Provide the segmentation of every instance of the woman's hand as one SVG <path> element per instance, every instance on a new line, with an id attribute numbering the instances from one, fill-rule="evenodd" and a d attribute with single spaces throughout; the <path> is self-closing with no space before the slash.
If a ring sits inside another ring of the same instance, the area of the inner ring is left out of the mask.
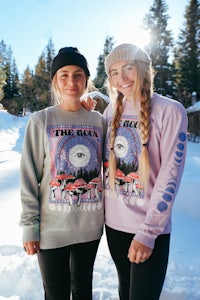
<path id="1" fill-rule="evenodd" d="M 28 255 L 32 255 L 38 253 L 40 249 L 39 245 L 39 241 L 32 241 L 28 242 L 24 242 L 23 245 L 24 249 Z"/>
<path id="2" fill-rule="evenodd" d="M 130 262 L 134 263 L 132 262 L 139 264 L 137 263 L 141 263 L 147 260 L 151 255 L 153 250 L 145 245 L 140 243 L 135 240 L 133 240 L 129 248 L 128 257 L 130 261 Z"/>
<path id="3" fill-rule="evenodd" d="M 91 97 L 89 96 L 85 97 L 87 96 L 82 96 L 80 100 L 82 105 L 85 109 L 89 111 L 94 109 L 97 103 L 98 102 Z"/>

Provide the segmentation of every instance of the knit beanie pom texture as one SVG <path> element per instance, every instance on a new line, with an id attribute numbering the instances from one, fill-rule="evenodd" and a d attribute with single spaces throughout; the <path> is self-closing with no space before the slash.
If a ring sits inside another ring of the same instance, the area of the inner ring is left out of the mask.
<path id="1" fill-rule="evenodd" d="M 145 63 L 150 64 L 151 60 L 148 54 L 143 50 L 137 46 L 133 44 L 124 43 L 114 48 L 108 55 L 105 60 L 105 69 L 108 76 L 109 76 L 109 72 L 112 65 L 117 62 L 120 61 L 124 60 L 135 61 L 140 61 Z"/>
<path id="2" fill-rule="evenodd" d="M 51 78 L 52 80 L 54 76 L 57 71 L 61 68 L 68 65 L 75 65 L 81 67 L 85 72 L 86 76 L 90 77 L 90 73 L 88 68 L 88 64 L 86 58 L 80 53 L 76 47 L 63 47 L 65 48 L 61 48 L 58 53 L 55 57 L 52 62 L 51 71 Z"/>

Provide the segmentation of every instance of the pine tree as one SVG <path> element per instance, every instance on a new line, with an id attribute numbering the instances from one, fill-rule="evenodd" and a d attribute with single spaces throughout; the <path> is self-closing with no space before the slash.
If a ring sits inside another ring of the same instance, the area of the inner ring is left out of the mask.
<path id="1" fill-rule="evenodd" d="M 6 76 L 5 67 L 6 49 L 6 45 L 3 40 L 0 43 L 0 99 L 1 101 L 4 97 L 4 87 L 6 84 L 6 78 L 7 80 Z"/>
<path id="2" fill-rule="evenodd" d="M 55 52 L 53 44 L 51 39 L 50 39 L 47 45 L 39 58 L 38 62 L 35 69 L 35 73 L 34 75 L 33 82 L 35 90 L 35 100 L 33 103 L 33 109 L 36 110 L 42 109 L 50 105 L 51 101 L 50 88 L 50 71 L 51 65 L 54 55 Z"/>
<path id="3" fill-rule="evenodd" d="M 0 51 L 0 102 L 3 99 L 4 95 L 4 87 L 6 83 L 6 75 L 4 71 L 3 64 L 3 57 Z"/>
<path id="4" fill-rule="evenodd" d="M 176 81 L 178 88 L 179 97 L 181 98 L 183 103 L 185 107 L 191 106 L 192 93 L 196 92 L 198 98 L 200 95 L 200 4 L 199 0 L 190 0 L 190 4 L 186 7 L 184 28 L 180 32 L 179 37 L 178 44 L 175 50 L 175 56 L 174 63 L 176 71 Z"/>
<path id="5" fill-rule="evenodd" d="M 169 62 L 170 52 L 172 48 L 173 44 L 173 39 L 171 31 L 167 29 L 168 21 L 169 17 L 167 13 L 168 7 L 165 0 L 154 0 L 153 4 L 150 8 L 149 13 L 145 15 L 144 22 L 144 27 L 149 30 L 150 36 L 150 41 L 146 48 L 149 53 L 152 60 L 152 64 L 154 68 L 156 73 L 154 82 L 155 90 L 159 93 L 164 95 L 173 96 L 172 75 L 172 67 Z"/>
<path id="6" fill-rule="evenodd" d="M 2 99 L 1 101 L 5 109 L 6 109 L 11 113 L 17 115 L 19 114 L 21 107 L 20 108 L 19 93 L 19 76 L 16 64 L 14 59 L 13 58 L 11 47 L 7 47 L 5 43 L 2 41 L 0 46 L 1 52 L 2 61 L 1 68 L 4 79 L 4 84 L 2 87 Z"/>
<path id="7" fill-rule="evenodd" d="M 36 111 L 44 108 L 48 106 L 50 102 L 49 95 L 50 84 L 49 79 L 49 74 L 47 75 L 46 69 L 46 65 L 45 54 L 43 53 L 39 56 L 38 62 L 35 68 L 35 74 L 34 72 L 33 82 L 35 93 L 35 98 L 32 104 L 32 110 L 36 110 Z"/>
<path id="8" fill-rule="evenodd" d="M 28 65 L 23 74 L 20 86 L 20 92 L 22 107 L 22 114 L 23 116 L 27 114 L 27 112 L 32 111 L 33 107 L 32 103 L 34 102 L 35 96 L 33 82 L 33 75 Z"/>
<path id="9" fill-rule="evenodd" d="M 112 49 L 114 43 L 113 41 L 113 37 L 107 36 L 104 45 L 103 54 L 100 54 L 98 58 L 98 64 L 96 74 L 96 76 L 93 81 L 94 86 L 101 92 L 104 94 L 107 94 L 107 90 L 105 86 L 105 84 L 107 76 L 105 70 L 104 64 L 105 58 L 110 52 Z"/>
<path id="10" fill-rule="evenodd" d="M 48 43 L 45 50 L 46 56 L 46 71 L 48 76 L 50 77 L 50 73 L 52 61 L 55 55 L 55 50 L 54 45 L 52 41 L 52 39 L 49 39 Z"/>
<path id="11" fill-rule="evenodd" d="M 16 64 L 14 59 L 13 58 L 12 51 L 10 47 L 9 47 L 7 51 L 7 57 L 5 60 L 5 65 L 4 70 L 6 74 L 6 84 L 4 87 L 4 99 L 12 99 L 15 97 L 19 96 L 19 76 Z"/>

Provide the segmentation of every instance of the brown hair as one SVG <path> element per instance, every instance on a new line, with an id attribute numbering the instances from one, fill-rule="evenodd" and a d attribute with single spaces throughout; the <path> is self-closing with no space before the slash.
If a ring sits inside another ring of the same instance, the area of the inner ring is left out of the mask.
<path id="1" fill-rule="evenodd" d="M 153 91 L 153 82 L 154 72 L 151 63 L 147 63 L 139 61 L 133 61 L 137 71 L 137 77 L 135 81 L 134 97 L 134 102 L 140 101 L 140 137 L 142 146 L 139 161 L 139 169 L 141 180 L 142 186 L 146 189 L 148 183 L 149 177 L 150 166 L 149 162 L 148 149 L 148 144 L 150 136 L 150 120 L 151 98 Z M 109 167 L 110 177 L 109 175 L 110 185 L 113 190 L 114 186 L 116 169 L 116 159 L 114 150 L 114 146 L 116 133 L 123 110 L 123 104 L 124 96 L 112 86 L 112 82 L 110 78 L 108 78 L 108 86 L 110 98 L 114 100 L 114 112 L 111 126 L 110 141 L 110 148 Z"/>

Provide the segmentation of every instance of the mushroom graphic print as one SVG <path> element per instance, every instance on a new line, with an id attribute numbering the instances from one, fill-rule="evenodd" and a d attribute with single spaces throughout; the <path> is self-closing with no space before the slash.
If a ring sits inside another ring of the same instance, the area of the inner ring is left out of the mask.
<path id="1" fill-rule="evenodd" d="M 57 187 L 53 186 L 49 198 L 49 202 L 52 203 L 79 207 L 87 202 L 102 202 L 102 189 L 98 188 L 96 182 L 93 181 L 99 179 L 98 184 L 102 186 L 102 182 L 100 174 L 101 164 L 102 133 L 99 128 L 95 127 L 70 125 L 70 126 L 62 125 L 58 126 L 48 126 L 48 135 L 50 148 L 50 152 L 54 153 L 51 165 L 51 182 L 57 181 L 58 183 Z"/>
<path id="2" fill-rule="evenodd" d="M 120 125 L 117 132 L 114 145 L 114 149 L 117 160 L 117 166 L 115 182 L 116 190 L 121 194 L 129 196 L 142 197 L 142 193 L 139 174 L 138 165 L 139 157 L 141 149 L 141 144 L 139 135 L 138 130 L 138 122 L 131 120 L 129 116 L 124 116 L 124 119 L 120 121 Z M 109 188 L 108 174 L 109 172 L 109 143 L 106 147 L 106 157 L 104 163 L 104 175 L 105 185 L 108 190 Z M 108 140 L 109 142 L 110 128 L 109 126 L 107 142 Z"/>

